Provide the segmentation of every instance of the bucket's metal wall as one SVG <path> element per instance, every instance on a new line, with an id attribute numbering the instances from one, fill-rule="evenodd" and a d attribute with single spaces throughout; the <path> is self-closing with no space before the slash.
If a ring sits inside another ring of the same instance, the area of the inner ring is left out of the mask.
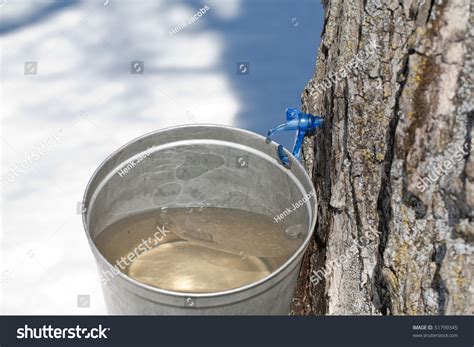
<path id="1" fill-rule="evenodd" d="M 224 297 L 201 298 L 181 296 L 177 297 L 163 296 L 159 298 L 151 293 L 137 292 L 136 288 L 124 284 L 121 278 L 115 277 L 102 287 L 109 314 L 122 315 L 130 314 L 143 315 L 285 315 L 289 313 L 294 290 L 296 284 L 301 257 L 278 276 L 263 284 L 258 288 L 253 288 L 239 295 L 230 294 Z"/>
<path id="2" fill-rule="evenodd" d="M 297 203 L 305 201 L 284 218 L 292 225 L 301 223 L 306 233 L 304 243 L 297 253 L 273 276 L 252 288 L 223 295 L 208 297 L 198 295 L 187 298 L 187 304 L 181 296 L 164 295 L 162 291 L 132 281 L 123 274 L 116 276 L 104 285 L 104 295 L 110 313 L 121 314 L 288 314 L 303 250 L 308 242 L 315 223 L 316 200 L 312 183 L 301 165 L 295 161 L 290 171 L 277 162 L 275 143 L 266 143 L 263 137 L 243 130 L 219 126 L 188 126 L 168 129 L 146 135 L 124 146 L 107 159 L 94 175 L 86 191 L 85 200 L 86 212 L 84 222 L 100 271 L 110 270 L 110 265 L 95 248 L 92 239 L 106 227 L 116 221 L 132 214 L 162 207 L 205 206 L 235 208 L 276 216 Z"/>

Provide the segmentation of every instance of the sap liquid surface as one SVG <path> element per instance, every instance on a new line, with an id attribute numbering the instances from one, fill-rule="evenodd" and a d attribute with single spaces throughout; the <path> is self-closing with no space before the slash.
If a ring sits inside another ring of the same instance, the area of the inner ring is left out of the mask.
<path id="1" fill-rule="evenodd" d="M 102 231 L 94 240 L 98 248 L 105 257 L 121 271 L 140 282 L 163 289 L 181 292 L 198 293 L 207 293 L 227 290 L 240 287 L 257 281 L 269 275 L 291 257 L 304 240 L 304 229 L 302 225 L 287 225 L 274 222 L 273 218 L 262 214 L 237 209 L 204 207 L 191 208 L 165 208 L 134 215 L 118 221 Z"/>

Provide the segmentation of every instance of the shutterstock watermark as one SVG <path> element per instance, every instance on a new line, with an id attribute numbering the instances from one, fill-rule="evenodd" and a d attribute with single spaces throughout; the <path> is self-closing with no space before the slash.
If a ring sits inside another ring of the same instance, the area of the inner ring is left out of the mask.
<path id="1" fill-rule="evenodd" d="M 101 324 L 97 327 L 93 328 L 83 328 L 78 325 L 74 328 L 71 327 L 67 328 L 56 328 L 49 325 L 48 326 L 44 325 L 41 327 L 34 327 L 32 328 L 27 325 L 17 329 L 17 339 L 107 339 L 108 337 L 106 333 L 110 331 L 110 328 L 103 327 Z"/>
<path id="2" fill-rule="evenodd" d="M 183 30 L 188 26 L 194 23 L 202 17 L 210 8 L 208 5 L 206 5 L 198 11 L 192 16 L 186 19 L 186 20 L 179 24 L 169 31 L 169 35 L 172 36 L 178 33 Z"/>
<path id="3" fill-rule="evenodd" d="M 322 279 L 326 279 L 328 275 L 332 273 L 334 269 L 341 267 L 343 263 L 352 258 L 357 254 L 358 247 L 362 247 L 366 246 L 369 242 L 379 238 L 380 234 L 379 232 L 372 228 L 370 228 L 362 237 L 354 242 L 341 256 L 336 259 L 326 263 L 324 268 L 318 270 L 313 272 L 310 276 L 310 282 L 314 285 L 318 284 Z M 361 242 L 364 240 L 365 238 L 365 242 Z"/>
<path id="4" fill-rule="evenodd" d="M 335 84 L 349 75 L 349 72 L 359 69 L 367 58 L 371 55 L 375 53 L 376 49 L 380 47 L 375 41 L 369 42 L 365 49 L 358 54 L 352 59 L 348 63 L 348 64 L 340 69 L 335 73 L 330 74 L 322 83 L 316 85 L 315 89 L 316 91 L 316 95 L 323 93 L 326 89 L 330 88 Z"/>
<path id="5" fill-rule="evenodd" d="M 5 174 L 1 176 L 0 181 L 0 190 L 3 190 L 4 186 L 13 183 L 20 176 L 24 173 L 37 161 L 42 157 L 53 150 L 60 143 L 63 138 L 64 134 L 63 129 L 60 129 L 57 133 L 42 142 L 37 146 L 32 149 L 24 159 L 10 167 Z"/>
<path id="6" fill-rule="evenodd" d="M 142 239 L 140 244 L 134 248 L 131 252 L 128 253 L 126 257 L 124 256 L 121 257 L 110 270 L 102 271 L 100 278 L 101 283 L 105 285 L 105 284 L 115 276 L 119 274 L 120 270 L 125 270 L 129 266 L 141 255 L 145 253 L 159 244 L 159 242 L 163 241 L 165 237 L 172 231 L 166 230 L 164 226 L 161 227 L 157 226 L 156 228 L 158 231 L 153 234 L 153 236 L 146 239 Z"/>
<path id="7" fill-rule="evenodd" d="M 88 120 L 89 116 L 86 114 L 81 114 L 78 119 L 68 126 L 60 129 L 50 136 L 38 144 L 29 151 L 27 155 L 6 170 L 6 172 L 0 178 L 0 191 L 4 189 L 7 186 L 15 182 L 19 177 L 30 169 L 39 160 L 55 150 L 64 139 L 68 137 L 67 135 L 72 129 L 86 121 L 92 124 L 95 124 Z"/>
<path id="8" fill-rule="evenodd" d="M 465 156 L 469 154 L 469 142 L 465 142 L 464 146 L 459 145 L 454 151 L 448 149 L 448 153 L 451 155 L 443 162 L 438 164 L 431 168 L 430 172 L 427 177 L 419 178 L 417 185 L 417 189 L 423 192 L 431 185 L 437 182 L 439 179 L 441 177 L 453 170 L 458 162 L 462 160 Z"/>
<path id="9" fill-rule="evenodd" d="M 275 223 L 278 223 L 302 206 L 304 206 L 305 203 L 310 200 L 310 198 L 314 196 L 314 192 L 312 191 L 307 194 L 301 199 L 297 202 L 292 204 L 291 208 L 287 207 L 283 212 L 278 215 L 277 214 L 274 218 Z"/>

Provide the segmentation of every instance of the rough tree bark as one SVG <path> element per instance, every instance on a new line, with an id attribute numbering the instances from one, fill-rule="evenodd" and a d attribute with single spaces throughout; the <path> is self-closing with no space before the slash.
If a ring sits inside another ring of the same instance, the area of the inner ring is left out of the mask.
<path id="1" fill-rule="evenodd" d="M 306 254 L 293 306 L 295 314 L 472 314 L 474 214 L 474 162 L 471 151 L 473 113 L 473 41 L 472 16 L 470 0 L 400 0 L 328 0 L 324 3 L 325 21 L 315 74 L 304 90 L 302 101 L 304 111 L 325 116 L 325 126 L 314 136 L 305 139 L 304 159 L 315 184 L 319 202 L 318 220 L 314 239 Z M 372 42 L 377 47 L 371 51 L 364 51 Z M 363 237 L 375 229 L 377 237 Z"/>

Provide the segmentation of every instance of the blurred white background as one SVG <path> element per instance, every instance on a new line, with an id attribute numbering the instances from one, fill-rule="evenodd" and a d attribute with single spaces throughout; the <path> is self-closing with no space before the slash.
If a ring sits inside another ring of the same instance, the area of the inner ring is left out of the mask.
<path id="1" fill-rule="evenodd" d="M 137 136 L 164 127 L 186 123 L 217 123 L 237 126 L 261 133 L 284 121 L 286 107 L 298 107 L 301 92 L 312 74 L 323 21 L 321 4 L 316 0 L 252 1 L 248 0 L 168 1 L 162 0 L 42 1 L 0 0 L 1 134 L 1 203 L 0 312 L 4 314 L 106 314 L 98 273 L 82 227 L 78 206 L 87 183 L 95 168 L 114 150 Z M 210 8 L 200 19 L 173 35 L 169 32 L 206 5 Z M 289 135 L 280 139 L 286 146 L 291 143 Z M 238 71 L 241 62 L 246 63 L 247 71 Z M 133 61 L 141 62 L 134 68 Z"/>

